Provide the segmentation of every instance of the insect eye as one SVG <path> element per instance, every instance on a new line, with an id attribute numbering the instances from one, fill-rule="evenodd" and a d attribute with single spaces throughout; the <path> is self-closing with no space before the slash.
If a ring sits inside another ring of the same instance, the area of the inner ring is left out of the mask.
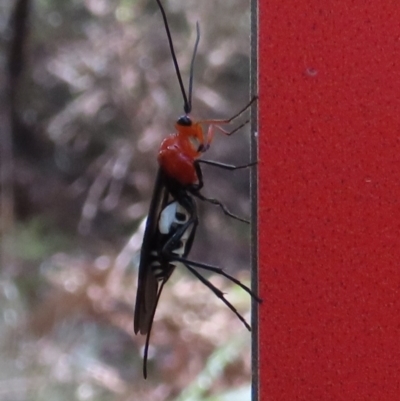
<path id="1" fill-rule="evenodd" d="M 191 126 L 192 124 L 192 122 L 190 118 L 186 115 L 179 117 L 178 121 L 177 119 L 177 124 L 183 126 Z"/>

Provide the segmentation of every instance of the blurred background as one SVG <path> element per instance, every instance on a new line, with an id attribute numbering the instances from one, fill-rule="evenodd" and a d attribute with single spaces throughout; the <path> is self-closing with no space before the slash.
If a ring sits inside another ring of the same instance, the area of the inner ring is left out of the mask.
<path id="1" fill-rule="evenodd" d="M 220 400 L 250 400 L 250 334 L 232 312 L 188 272 L 176 271 L 164 289 L 157 311 L 151 339 L 148 380 L 142 378 L 142 354 L 145 337 L 133 335 L 133 307 L 136 291 L 137 267 L 145 217 L 149 206 L 157 167 L 156 156 L 161 140 L 174 130 L 174 122 L 183 112 L 183 102 L 172 63 L 161 15 L 155 0 L 17 0 L 0 3 L 0 91 L 1 179 L 0 334 L 0 400 Z M 200 22 L 201 38 L 195 66 L 192 118 L 224 118 L 232 116 L 246 104 L 249 98 L 250 19 L 248 0 L 164 0 L 180 67 L 186 85 L 195 37 L 195 22 Z M 201 222 L 190 258 L 220 267 L 249 285 L 249 226 L 223 216 L 219 208 L 199 203 Z M 222 200 L 230 210 L 244 217 L 250 217 L 249 171 L 228 172 L 205 166 L 205 194 Z M 206 159 L 242 165 L 249 161 L 250 128 L 246 127 L 229 138 L 217 134 Z M 250 301 L 248 295 L 221 277 L 209 276 L 249 322 Z"/>

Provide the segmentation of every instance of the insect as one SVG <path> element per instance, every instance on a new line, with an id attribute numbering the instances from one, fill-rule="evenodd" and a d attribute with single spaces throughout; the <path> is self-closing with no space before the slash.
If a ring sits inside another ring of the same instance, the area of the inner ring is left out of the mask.
<path id="1" fill-rule="evenodd" d="M 194 121 L 190 119 L 194 62 L 200 37 L 199 24 L 195 24 L 197 35 L 191 62 L 188 95 L 186 93 L 177 61 L 166 15 L 160 0 L 156 0 L 160 9 L 166 31 L 171 54 L 184 102 L 184 115 L 179 117 L 175 125 L 176 133 L 168 135 L 162 142 L 158 156 L 159 169 L 154 188 L 144 235 L 139 266 L 138 285 L 134 316 L 134 333 L 146 335 L 143 360 L 143 376 L 147 378 L 147 360 L 151 329 L 158 302 L 164 286 L 177 266 L 183 265 L 229 307 L 250 331 L 250 326 L 226 298 L 223 293 L 195 269 L 213 272 L 222 275 L 241 287 L 260 303 L 262 301 L 250 289 L 218 267 L 198 262 L 188 260 L 187 257 L 192 247 L 198 224 L 198 216 L 194 197 L 220 207 L 224 214 L 240 221 L 248 221 L 230 212 L 219 200 L 205 196 L 200 192 L 204 185 L 202 171 L 200 165 L 202 163 L 229 170 L 247 168 L 255 164 L 253 163 L 237 166 L 208 160 L 200 159 L 201 155 L 209 149 L 216 129 L 226 135 L 232 135 L 248 122 L 242 124 L 232 131 L 227 131 L 221 126 L 228 124 L 242 114 L 256 100 L 256 96 L 241 110 L 228 120 L 208 120 Z M 208 125 L 207 134 L 203 129 L 203 125 Z"/>

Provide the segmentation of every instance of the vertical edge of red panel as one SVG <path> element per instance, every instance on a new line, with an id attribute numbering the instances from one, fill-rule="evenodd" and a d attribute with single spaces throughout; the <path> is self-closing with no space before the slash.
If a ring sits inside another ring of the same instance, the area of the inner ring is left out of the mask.
<path id="1" fill-rule="evenodd" d="M 251 189 L 252 219 L 251 242 L 252 288 L 258 295 L 258 199 L 258 173 L 257 168 L 253 168 L 251 174 Z M 250 82 L 250 97 L 255 96 L 258 92 L 258 0 L 250 0 L 251 6 L 251 50 L 250 69 L 251 73 Z M 258 334 L 259 320 L 258 314 L 259 304 L 253 300 L 252 301 L 252 400 L 257 401 L 259 397 L 259 347 L 258 349 L 259 338 Z M 251 160 L 255 161 L 258 160 L 258 101 L 256 106 L 252 108 L 251 121 Z"/>

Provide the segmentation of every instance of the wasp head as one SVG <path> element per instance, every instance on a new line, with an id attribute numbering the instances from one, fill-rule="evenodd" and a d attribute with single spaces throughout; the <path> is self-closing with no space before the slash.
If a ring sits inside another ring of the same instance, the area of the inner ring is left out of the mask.
<path id="1" fill-rule="evenodd" d="M 179 117 L 176 123 L 179 127 L 180 126 L 188 127 L 192 125 L 192 121 L 189 116 L 185 114 L 186 115 L 182 115 L 184 116 Z"/>

